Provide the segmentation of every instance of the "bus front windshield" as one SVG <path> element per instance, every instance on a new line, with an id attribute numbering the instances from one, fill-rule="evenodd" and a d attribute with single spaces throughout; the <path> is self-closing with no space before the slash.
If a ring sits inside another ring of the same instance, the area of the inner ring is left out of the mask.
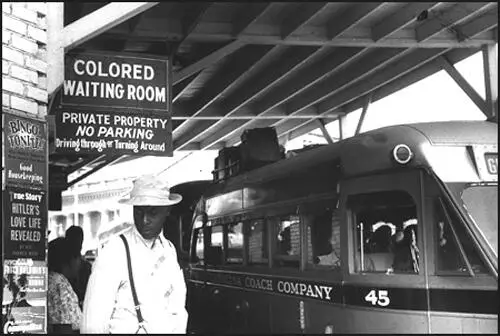
<path id="1" fill-rule="evenodd" d="M 472 219 L 480 230 L 497 256 L 498 256 L 498 184 L 478 185 L 473 184 L 471 185 L 466 185 L 461 194 L 463 205 Z"/>

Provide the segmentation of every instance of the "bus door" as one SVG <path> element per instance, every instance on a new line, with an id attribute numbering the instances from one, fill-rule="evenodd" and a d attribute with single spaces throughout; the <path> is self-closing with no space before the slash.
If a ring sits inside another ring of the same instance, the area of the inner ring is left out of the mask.
<path id="1" fill-rule="evenodd" d="M 430 299 L 430 327 L 432 333 L 485 333 L 498 334 L 498 303 L 497 298 L 498 284 L 494 269 L 488 266 L 488 259 L 481 251 L 479 240 L 473 238 L 472 233 L 443 189 L 439 187 L 436 179 L 427 175 L 425 187 L 426 195 L 427 221 L 429 229 L 427 234 Z M 483 228 L 488 227 L 493 228 L 498 226 L 497 197 L 497 185 L 473 185 L 462 183 L 456 183 L 458 200 L 464 203 L 474 219 Z M 497 237 L 497 232 L 489 231 L 493 237 Z"/>
<path id="2" fill-rule="evenodd" d="M 333 326 L 335 332 L 407 333 L 429 333 L 428 308 L 428 292 L 426 288 L 426 276 L 424 243 L 425 229 L 422 220 L 422 211 L 421 172 L 416 169 L 349 179 L 341 183 L 341 201 L 342 221 L 346 224 L 342 236 L 343 279 L 344 323 L 338 326 Z"/>
<path id="3" fill-rule="evenodd" d="M 193 225 L 193 230 L 189 266 L 186 272 L 187 294 L 187 307 L 189 315 L 188 328 L 188 332 L 203 332 L 206 321 L 206 316 L 203 305 L 206 285 L 204 274 L 206 270 L 205 253 L 206 229 L 204 226 L 206 220 L 203 215 L 200 215 L 195 218 Z"/>

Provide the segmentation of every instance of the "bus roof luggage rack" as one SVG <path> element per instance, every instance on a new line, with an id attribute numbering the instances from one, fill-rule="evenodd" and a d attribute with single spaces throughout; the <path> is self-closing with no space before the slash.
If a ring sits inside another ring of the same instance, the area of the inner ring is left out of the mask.
<path id="1" fill-rule="evenodd" d="M 222 181 L 230 177 L 238 174 L 240 170 L 240 158 L 241 160 L 240 147 L 238 146 L 234 146 L 232 147 L 225 147 L 219 150 L 219 155 L 215 158 L 214 163 L 214 171 L 212 171 L 213 177 L 213 181 L 216 182 Z"/>
<path id="2" fill-rule="evenodd" d="M 279 145 L 276 132 L 274 127 L 246 129 L 241 136 L 241 142 L 240 146 L 226 147 L 220 150 L 218 155 L 214 161 L 213 182 L 219 182 L 243 172 L 249 171 L 277 161 L 284 158 L 284 154 Z"/>

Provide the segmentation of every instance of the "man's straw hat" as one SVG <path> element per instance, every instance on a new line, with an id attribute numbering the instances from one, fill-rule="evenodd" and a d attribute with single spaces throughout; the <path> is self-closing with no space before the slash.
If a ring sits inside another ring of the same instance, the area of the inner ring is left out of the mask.
<path id="1" fill-rule="evenodd" d="M 172 193 L 171 194 L 167 182 L 153 175 L 148 175 L 139 178 L 134 181 L 132 190 L 119 201 L 119 203 L 131 205 L 160 206 L 173 205 L 178 203 L 182 200 L 182 196 L 178 194 Z"/>

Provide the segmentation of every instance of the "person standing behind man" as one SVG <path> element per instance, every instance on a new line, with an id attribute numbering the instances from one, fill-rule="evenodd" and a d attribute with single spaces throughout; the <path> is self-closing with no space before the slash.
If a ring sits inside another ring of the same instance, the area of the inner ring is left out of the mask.
<path id="1" fill-rule="evenodd" d="M 81 251 L 84 238 L 84 236 L 82 228 L 77 226 L 70 226 L 66 231 L 65 236 L 71 248 L 75 250 L 80 256 L 81 260 L 77 278 L 70 282 L 78 297 L 80 309 L 83 307 L 83 302 L 87 285 L 90 275 L 92 267 L 89 261 L 88 261 L 81 255 Z"/>
<path id="2" fill-rule="evenodd" d="M 53 327 L 66 325 L 74 331 L 78 331 L 80 325 L 82 312 L 78 304 L 78 298 L 70 283 L 77 275 L 80 261 L 80 256 L 74 249 L 70 248 L 70 245 L 66 238 L 57 238 L 48 244 L 48 280 L 47 307 L 48 323 L 51 328 Z"/>
<path id="3" fill-rule="evenodd" d="M 163 224 L 169 215 L 171 206 L 182 201 L 182 196 L 170 192 L 166 182 L 153 176 L 145 176 L 134 181 L 131 193 L 118 202 L 133 206 L 134 226 L 127 230 L 123 235 L 129 247 L 131 264 L 130 268 L 139 306 L 135 307 L 131 284 L 129 278 L 126 247 L 120 236 L 112 237 L 100 251 L 93 267 L 86 293 L 81 328 L 81 333 L 121 333 L 130 334 L 142 332 L 151 333 L 186 333 L 188 315 L 185 308 L 186 294 L 186 286 L 183 274 L 177 260 L 177 255 L 174 245 L 163 237 Z"/>

